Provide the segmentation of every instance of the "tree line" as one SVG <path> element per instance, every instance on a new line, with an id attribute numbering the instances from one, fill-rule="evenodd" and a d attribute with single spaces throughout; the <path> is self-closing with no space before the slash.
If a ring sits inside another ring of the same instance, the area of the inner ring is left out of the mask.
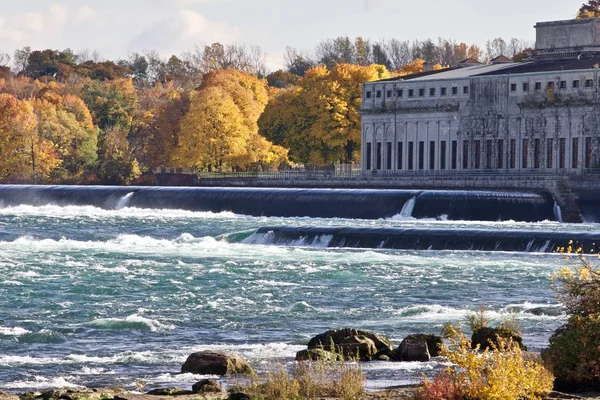
<path id="1" fill-rule="evenodd" d="M 0 152 L 5 155 L 0 161 L 0 182 L 106 183 L 110 184 L 150 183 L 144 173 L 157 166 L 192 167 L 208 171 L 241 171 L 285 168 L 298 164 L 322 164 L 359 162 L 361 86 L 364 82 L 423 71 L 426 62 L 442 69 L 468 57 L 484 60 L 500 54 L 526 57 L 526 41 L 493 39 L 484 48 L 448 40 L 403 41 L 395 40 L 372 42 L 362 38 L 339 37 L 322 41 L 309 51 L 286 48 L 284 69 L 269 73 L 266 66 L 266 52 L 257 46 L 215 43 L 165 58 L 155 51 L 132 53 L 122 60 L 106 60 L 97 51 L 84 51 L 20 48 L 11 55 L 0 53 Z"/>

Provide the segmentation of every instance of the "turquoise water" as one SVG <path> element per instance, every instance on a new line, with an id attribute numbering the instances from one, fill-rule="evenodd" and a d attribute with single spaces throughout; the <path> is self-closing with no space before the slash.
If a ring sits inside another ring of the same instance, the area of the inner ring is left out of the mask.
<path id="1" fill-rule="evenodd" d="M 196 350 L 216 349 L 240 353 L 262 372 L 276 364 L 290 363 L 309 338 L 330 328 L 353 327 L 374 330 L 389 336 L 397 345 L 406 334 L 422 332 L 438 333 L 445 322 L 461 320 L 468 311 L 485 304 L 494 320 L 515 312 L 523 327 L 526 344 L 535 351 L 545 347 L 549 336 L 564 317 L 547 278 L 566 263 L 559 255 L 460 251 L 400 251 L 295 247 L 247 244 L 253 231 L 262 226 L 285 225 L 375 227 L 463 228 L 580 231 L 597 231 L 598 224 L 572 225 L 555 223 L 473 222 L 396 219 L 372 221 L 329 219 L 245 217 L 228 213 L 216 214 L 184 211 L 131 209 L 107 210 L 91 207 L 19 206 L 0 210 L 0 389 L 19 393 L 30 389 L 69 386 L 124 386 L 134 390 L 136 381 L 145 381 L 148 388 L 170 385 L 189 386 L 202 377 L 177 374 L 186 357 Z M 372 363 L 363 365 L 371 387 L 415 382 L 424 374 L 440 365 L 434 362 L 425 364 L 393 363 Z"/>

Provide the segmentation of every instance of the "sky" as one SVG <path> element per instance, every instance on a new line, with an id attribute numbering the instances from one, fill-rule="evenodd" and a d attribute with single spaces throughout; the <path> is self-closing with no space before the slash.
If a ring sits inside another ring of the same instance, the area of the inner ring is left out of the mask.
<path id="1" fill-rule="evenodd" d="M 125 58 L 128 53 L 155 49 L 165 57 L 217 41 L 261 46 L 268 54 L 268 66 L 272 71 L 283 66 L 283 51 L 289 46 L 299 49 L 312 49 L 320 40 L 342 36 L 360 36 L 373 40 L 397 38 L 403 40 L 409 40 L 441 37 L 483 46 L 487 40 L 497 37 L 534 40 L 536 22 L 573 18 L 583 0 L 495 0 L 278 0 L 14 0 L 0 0 L 0 52 L 12 54 L 15 49 L 30 45 L 34 49 L 51 49 L 96 50 L 106 59 Z"/>

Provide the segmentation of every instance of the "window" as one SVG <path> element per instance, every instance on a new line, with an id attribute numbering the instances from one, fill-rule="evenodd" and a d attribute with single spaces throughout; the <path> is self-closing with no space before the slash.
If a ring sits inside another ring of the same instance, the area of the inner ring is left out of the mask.
<path id="1" fill-rule="evenodd" d="M 523 92 L 529 92 L 529 84 L 528 82 L 525 82 L 522 84 L 522 88 Z"/>
<path id="2" fill-rule="evenodd" d="M 440 168 L 441 170 L 445 170 L 446 168 L 446 151 L 447 153 L 446 145 L 446 141 L 441 141 L 440 146 Z"/>
<path id="3" fill-rule="evenodd" d="M 511 139 L 510 142 L 509 163 L 511 169 L 515 169 L 516 167 L 516 139 Z"/>
<path id="4" fill-rule="evenodd" d="M 573 88 L 579 88 L 580 86 L 580 81 L 578 80 L 573 80 L 572 85 Z"/>
<path id="5" fill-rule="evenodd" d="M 366 97 L 367 99 L 371 99 L 372 95 L 372 92 L 371 91 L 367 91 L 366 93 Z"/>
<path id="6" fill-rule="evenodd" d="M 585 140 L 585 168 L 591 168 L 592 164 L 592 138 L 590 137 L 586 137 Z"/>
<path id="7" fill-rule="evenodd" d="M 559 86 L 560 89 L 566 89 L 567 87 L 567 82 L 565 81 L 560 81 Z"/>
<path id="8" fill-rule="evenodd" d="M 377 170 L 381 170 L 382 168 L 382 143 L 378 141 L 376 149 L 377 147 L 376 162 L 376 168 Z"/>
<path id="9" fill-rule="evenodd" d="M 540 157 L 541 145 L 540 140 L 541 139 L 538 138 L 534 139 L 534 168 L 539 170 L 540 166 Z"/>
<path id="10" fill-rule="evenodd" d="M 542 88 L 541 82 L 535 82 L 535 89 L 533 90 L 537 91 L 541 91 L 541 86 Z"/>
<path id="11" fill-rule="evenodd" d="M 463 94 L 468 94 L 469 92 L 469 86 L 463 86 Z"/>
<path id="12" fill-rule="evenodd" d="M 457 168 L 457 146 L 458 144 L 456 140 L 454 140 L 453 142 L 452 140 L 451 151 L 451 168 L 454 170 L 458 169 Z"/>
<path id="13" fill-rule="evenodd" d="M 429 168 L 430 170 L 434 170 L 435 168 L 435 149 L 436 145 L 435 141 L 430 141 L 429 158 Z"/>
<path id="14" fill-rule="evenodd" d="M 579 164 L 579 138 L 573 138 L 572 141 L 572 168 L 578 168 Z"/>
<path id="15" fill-rule="evenodd" d="M 559 167 L 560 169 L 564 169 L 566 165 L 566 140 L 565 138 L 561 138 L 560 140 L 559 138 Z"/>
<path id="16" fill-rule="evenodd" d="M 517 90 L 517 84 L 514 83 L 510 85 L 510 91 L 512 92 L 516 92 Z"/>
<path id="17" fill-rule="evenodd" d="M 549 90 L 553 90 L 554 88 L 554 82 L 551 81 L 547 83 L 547 89 Z"/>
<path id="18" fill-rule="evenodd" d="M 418 158 L 418 169 L 423 171 L 424 167 L 425 145 L 425 142 L 423 141 L 419 141 Z"/>
<path id="19" fill-rule="evenodd" d="M 381 90 L 377 90 L 376 95 L 377 98 L 381 98 L 382 94 L 382 91 Z"/>
<path id="20" fill-rule="evenodd" d="M 493 150 L 493 141 L 491 140 L 487 140 L 486 143 L 486 163 L 485 167 L 486 169 L 490 169 L 492 168 Z"/>
<path id="21" fill-rule="evenodd" d="M 425 89 L 419 89 L 419 97 L 423 97 L 425 94 Z"/>
<path id="22" fill-rule="evenodd" d="M 504 140 L 500 139 L 497 144 L 498 148 L 497 149 L 497 168 L 499 169 L 503 169 L 504 167 Z"/>
<path id="23" fill-rule="evenodd" d="M 436 93 L 436 89 L 434 88 L 430 88 L 430 89 L 429 93 L 430 97 L 435 97 Z"/>
<path id="24" fill-rule="evenodd" d="M 549 138 L 551 139 L 547 139 L 546 146 L 546 168 L 550 169 L 553 168 L 553 139 Z"/>
<path id="25" fill-rule="evenodd" d="M 398 97 L 402 98 L 403 96 L 403 89 L 399 89 L 397 92 L 397 97 Z"/>
<path id="26" fill-rule="evenodd" d="M 390 98 L 392 97 L 392 90 L 387 90 L 387 97 Z"/>
<path id="27" fill-rule="evenodd" d="M 528 139 L 523 139 L 522 142 L 522 150 L 521 148 L 522 154 L 522 161 L 521 168 L 523 169 L 527 169 L 528 167 L 528 143 L 529 145 Z"/>
<path id="28" fill-rule="evenodd" d="M 414 97 L 414 89 L 409 89 L 408 93 L 408 97 L 410 98 Z"/>
<path id="29" fill-rule="evenodd" d="M 469 155 L 470 157 L 469 150 L 469 142 L 468 140 L 464 140 L 463 143 L 463 169 L 468 169 L 469 167 Z"/>
<path id="30" fill-rule="evenodd" d="M 457 95 L 458 93 L 458 87 L 452 87 L 452 95 Z"/>
<path id="31" fill-rule="evenodd" d="M 474 153 L 475 158 L 474 161 L 474 168 L 476 169 L 480 169 L 481 167 L 481 141 L 479 140 L 475 140 L 474 143 L 475 150 Z"/>
<path id="32" fill-rule="evenodd" d="M 593 88 L 593 80 L 591 79 L 586 79 L 585 83 L 585 87 L 588 88 Z"/>
<path id="33" fill-rule="evenodd" d="M 403 168 L 403 144 L 402 142 L 398 142 L 397 147 L 397 168 L 398 170 L 402 170 Z"/>
<path id="34" fill-rule="evenodd" d="M 408 170 L 413 170 L 414 168 L 414 142 L 408 142 Z"/>
<path id="35" fill-rule="evenodd" d="M 371 143 L 367 143 L 366 150 L 367 154 L 366 155 L 366 166 L 367 170 L 371 170 L 372 168 L 372 145 Z"/>
<path id="36" fill-rule="evenodd" d="M 387 144 L 387 155 L 386 166 L 388 170 L 391 170 L 392 168 L 392 144 L 393 143 L 389 142 Z"/>
<path id="37" fill-rule="evenodd" d="M 440 91 L 441 96 L 446 96 L 447 94 L 447 89 L 446 87 L 442 87 Z"/>

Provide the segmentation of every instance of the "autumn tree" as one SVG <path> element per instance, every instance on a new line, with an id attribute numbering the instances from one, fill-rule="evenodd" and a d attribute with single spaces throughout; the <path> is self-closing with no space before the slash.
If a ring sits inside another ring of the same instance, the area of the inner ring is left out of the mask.
<path id="1" fill-rule="evenodd" d="M 38 134 L 37 127 L 38 122 L 32 106 L 28 101 L 19 99 L 9 94 L 0 94 L 0 152 L 4 155 L 0 161 L 0 181 L 37 181 L 47 179 L 60 162 L 54 151 L 52 143 Z"/>
<path id="2" fill-rule="evenodd" d="M 579 19 L 600 17 L 600 0 L 588 0 L 588 2 L 583 4 L 582 5 L 579 10 L 576 17 Z"/>
<path id="3" fill-rule="evenodd" d="M 202 169 L 219 171 L 269 167 L 285 160 L 285 151 L 259 136 L 257 122 L 267 103 L 268 97 L 265 81 L 232 69 L 212 71 L 206 74 L 198 91 L 192 98 L 189 114 L 182 119 L 178 145 L 174 153 L 173 162 L 179 166 L 195 166 Z"/>
<path id="4" fill-rule="evenodd" d="M 174 150 L 179 142 L 181 120 L 188 113 L 190 106 L 190 92 L 172 83 L 158 84 L 151 88 L 144 89 L 138 93 L 139 103 L 139 109 L 134 118 L 134 133 L 132 141 L 132 149 L 142 168 L 146 169 L 154 166 L 169 165 Z"/>
<path id="5" fill-rule="evenodd" d="M 361 130 L 359 110 L 361 103 L 361 85 L 365 82 L 390 77 L 387 69 L 379 64 L 366 67 L 347 64 L 339 64 L 330 70 L 324 66 L 312 68 L 300 82 L 298 88 L 283 91 L 270 102 L 259 121 L 261 132 L 270 140 L 290 149 L 290 157 L 297 162 L 319 164 L 342 162 L 347 163 L 358 161 L 359 157 Z"/>

